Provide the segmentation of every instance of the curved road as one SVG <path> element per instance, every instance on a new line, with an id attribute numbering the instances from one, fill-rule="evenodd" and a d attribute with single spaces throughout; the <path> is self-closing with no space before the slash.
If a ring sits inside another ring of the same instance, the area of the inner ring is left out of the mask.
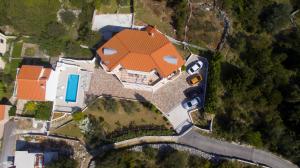
<path id="1" fill-rule="evenodd" d="M 204 136 L 200 135 L 193 127 L 189 132 L 178 138 L 178 143 L 187 145 L 208 153 L 215 154 L 227 157 L 233 158 L 258 164 L 274 168 L 297 168 L 299 167 L 290 162 L 271 153 L 260 150 L 253 148 L 227 142 L 218 140 Z"/>
<path id="2" fill-rule="evenodd" d="M 93 151 L 93 157 L 99 154 L 103 154 L 107 151 L 113 149 L 118 149 L 137 145 L 149 143 L 175 143 L 180 144 L 198 149 L 204 152 L 211 154 L 219 155 L 225 157 L 232 158 L 245 161 L 250 162 L 257 164 L 274 168 L 297 168 L 299 167 L 290 162 L 269 152 L 267 152 L 253 148 L 227 142 L 204 136 L 198 133 L 196 127 L 191 127 L 186 133 L 180 136 L 147 136 L 136 138 L 131 139 L 115 143 L 116 144 L 103 146 L 95 151 Z"/>

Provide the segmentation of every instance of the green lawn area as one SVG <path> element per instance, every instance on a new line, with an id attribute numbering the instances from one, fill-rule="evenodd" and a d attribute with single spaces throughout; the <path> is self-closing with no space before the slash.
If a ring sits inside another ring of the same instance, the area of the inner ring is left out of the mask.
<path id="1" fill-rule="evenodd" d="M 164 125 L 167 127 L 169 127 L 167 122 L 164 119 L 161 113 L 159 112 L 152 112 L 155 111 L 143 106 L 140 102 L 134 101 L 109 100 L 109 101 L 103 99 L 99 99 L 91 105 L 89 107 L 84 113 L 87 114 L 91 114 L 97 117 L 101 117 L 104 119 L 106 130 L 109 132 L 111 132 L 117 128 L 125 126 L 127 126 L 131 123 L 134 123 L 136 125 L 151 125 L 149 124 L 158 125 Z M 116 103 L 111 103 L 110 101 L 114 101 Z M 115 106 L 115 109 L 112 109 L 113 106 Z M 108 107 L 106 106 L 111 106 L 112 107 Z"/>
<path id="2" fill-rule="evenodd" d="M 13 52 L 12 53 L 12 57 L 18 58 L 21 57 L 21 53 L 23 45 L 23 43 L 19 42 L 18 42 L 14 44 Z"/>
<path id="3" fill-rule="evenodd" d="M 74 121 L 73 121 L 69 123 L 64 126 L 59 128 L 52 132 L 50 133 L 55 134 L 65 135 L 67 136 L 79 138 L 79 139 L 83 137 L 83 136 L 76 122 Z"/>
<path id="4" fill-rule="evenodd" d="M 119 12 L 117 13 L 122 13 L 129 14 L 130 12 L 130 0 L 123 0 L 124 2 L 124 4 L 121 4 L 119 8 L 118 6 L 119 6 L 117 2 L 117 0 L 110 0 L 104 3 L 104 1 L 102 4 L 98 5 L 97 9 L 99 13 L 106 14 L 113 14 Z"/>
<path id="5" fill-rule="evenodd" d="M 163 3 L 165 3 L 163 2 L 154 2 L 157 3 L 162 3 L 161 5 L 153 5 L 153 1 L 145 0 L 138 0 L 136 1 L 135 10 L 135 15 L 136 21 L 135 19 L 136 24 L 142 23 L 140 24 L 144 23 L 157 26 L 157 27 L 161 32 L 165 33 L 170 36 L 175 36 L 172 25 L 170 23 L 171 21 L 170 14 Z"/>
<path id="6" fill-rule="evenodd" d="M 35 118 L 39 120 L 49 120 L 51 115 L 53 102 L 38 102 L 30 101 L 25 104 L 24 110 L 22 114 L 22 115 Z"/>

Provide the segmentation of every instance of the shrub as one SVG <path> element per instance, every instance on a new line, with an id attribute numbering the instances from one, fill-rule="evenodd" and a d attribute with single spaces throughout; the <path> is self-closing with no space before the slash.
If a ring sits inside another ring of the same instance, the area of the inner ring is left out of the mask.
<path id="1" fill-rule="evenodd" d="M 111 98 L 105 98 L 103 104 L 104 110 L 108 112 L 117 112 L 118 110 L 118 105 L 115 99 Z"/>
<path id="2" fill-rule="evenodd" d="M 76 17 L 72 11 L 66 11 L 68 10 L 61 12 L 60 15 L 61 18 L 64 23 L 68 25 L 72 25 L 76 18 Z"/>
<path id="3" fill-rule="evenodd" d="M 83 112 L 76 112 L 72 114 L 73 120 L 77 122 L 82 121 L 80 120 L 84 119 L 85 116 Z"/>
<path id="4" fill-rule="evenodd" d="M 9 116 L 15 116 L 16 114 L 16 106 L 12 106 L 9 111 L 8 114 L 9 112 Z"/>
<path id="5" fill-rule="evenodd" d="M 50 116 L 51 116 L 52 108 L 52 102 L 39 102 L 37 106 L 37 108 L 35 112 L 35 117 L 36 119 L 45 120 L 49 120 Z"/>
<path id="6" fill-rule="evenodd" d="M 37 108 L 37 104 L 35 102 L 31 101 L 25 104 L 25 111 L 30 113 L 34 113 L 35 112 Z"/>
<path id="7" fill-rule="evenodd" d="M 186 66 L 184 64 L 181 68 L 181 69 L 183 72 L 186 71 Z"/>
<path id="8" fill-rule="evenodd" d="M 139 111 L 139 109 L 137 105 L 134 101 L 122 100 L 120 102 L 123 108 L 126 113 L 131 113 Z"/>

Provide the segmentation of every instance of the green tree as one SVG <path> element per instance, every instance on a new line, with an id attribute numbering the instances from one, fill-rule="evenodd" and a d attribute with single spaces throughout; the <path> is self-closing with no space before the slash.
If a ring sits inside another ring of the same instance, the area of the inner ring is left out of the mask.
<path id="1" fill-rule="evenodd" d="M 48 168 L 74 168 L 78 166 L 78 162 L 75 160 L 71 158 L 69 158 L 65 156 L 64 157 L 60 157 L 58 160 L 54 161 L 44 167 Z"/>
<path id="2" fill-rule="evenodd" d="M 66 11 L 61 12 L 60 15 L 61 18 L 64 23 L 70 26 L 73 24 L 76 18 L 76 17 L 72 11 L 64 10 Z"/>
<path id="3" fill-rule="evenodd" d="M 260 16 L 260 18 L 262 26 L 266 31 L 271 32 L 277 32 L 281 30 L 283 28 L 285 28 L 290 21 L 289 18 L 290 12 L 291 14 L 292 9 L 291 5 L 288 3 L 273 3 L 265 8 Z"/>

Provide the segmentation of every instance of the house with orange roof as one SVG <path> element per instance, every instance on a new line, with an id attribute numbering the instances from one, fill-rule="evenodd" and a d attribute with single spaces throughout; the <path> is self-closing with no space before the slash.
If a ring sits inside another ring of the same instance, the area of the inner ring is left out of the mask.
<path id="1" fill-rule="evenodd" d="M 142 30 L 125 29 L 118 33 L 97 50 L 97 53 L 100 58 L 100 63 L 104 70 L 108 73 L 114 74 L 118 78 L 125 88 L 136 89 L 154 92 L 166 83 L 176 77 L 181 72 L 181 68 L 185 62 L 172 43 L 161 33 L 153 26 L 149 26 Z"/>
<path id="2" fill-rule="evenodd" d="M 48 101 L 47 94 L 48 93 L 52 91 L 50 90 L 49 89 L 48 84 L 49 78 L 52 72 L 52 68 L 44 68 L 43 66 L 27 65 L 23 65 L 18 71 L 16 79 L 16 85 L 14 94 L 17 98 L 18 99 L 24 100 L 39 101 Z"/>

